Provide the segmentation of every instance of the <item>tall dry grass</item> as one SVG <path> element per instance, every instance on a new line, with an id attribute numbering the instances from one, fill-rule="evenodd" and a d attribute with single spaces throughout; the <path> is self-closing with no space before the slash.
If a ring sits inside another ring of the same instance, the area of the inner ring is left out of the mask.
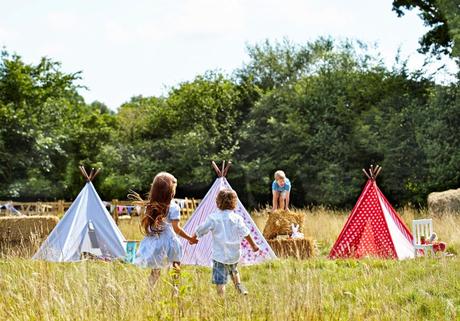
<path id="1" fill-rule="evenodd" d="M 255 266 L 240 268 L 242 279 L 251 293 L 246 297 L 241 297 L 229 285 L 225 299 L 218 298 L 210 281 L 210 269 L 194 267 L 183 267 L 179 298 L 172 298 L 170 278 L 165 270 L 157 287 L 152 291 L 147 282 L 148 271 L 128 264 L 114 262 L 110 263 L 87 261 L 76 263 L 59 264 L 15 258 L 0 261 L 0 320 L 233 320 L 456 320 L 460 315 L 459 283 L 460 261 L 456 258 L 406 260 L 402 262 L 391 260 L 329 260 L 321 258 L 301 261 L 279 260 Z"/>
<path id="2" fill-rule="evenodd" d="M 259 265 L 240 268 L 242 279 L 250 292 L 249 296 L 241 297 L 229 285 L 226 297 L 222 299 L 217 297 L 210 281 L 211 273 L 209 269 L 197 267 L 183 267 L 179 298 L 171 297 L 171 280 L 166 270 L 156 288 L 152 290 L 146 281 L 150 270 L 119 262 L 84 261 L 77 263 L 51 263 L 9 256 L 0 260 L 0 320 L 238 320 L 460 320 L 460 260 L 457 256 L 451 257 L 421 258 L 403 261 L 370 259 L 360 260 L 329 260 L 322 256 L 304 261 L 288 260 L 278 260 Z M 326 253 L 342 228 L 348 213 L 317 208 L 306 212 L 304 233 L 318 240 L 323 246 L 322 254 Z M 458 229 L 460 217 L 445 216 L 433 218 L 435 230 L 441 238 L 457 247 L 460 242 Z M 124 220 L 120 226 L 127 238 L 138 239 L 142 237 L 135 219 L 128 222 Z M 405 208 L 401 213 L 404 220 L 409 223 L 412 218 L 425 215 Z M 254 218 L 259 227 L 263 230 L 264 216 L 257 212 Z"/>

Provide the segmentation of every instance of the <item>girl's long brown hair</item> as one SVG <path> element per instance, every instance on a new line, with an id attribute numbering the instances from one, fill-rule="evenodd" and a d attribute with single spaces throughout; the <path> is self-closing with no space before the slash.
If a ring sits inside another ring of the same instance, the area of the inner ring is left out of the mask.
<path id="1" fill-rule="evenodd" d="M 163 224 L 168 212 L 170 204 L 176 192 L 177 181 L 174 176 L 166 172 L 160 172 L 155 177 L 152 183 L 147 202 L 144 202 L 146 209 L 141 219 L 141 226 L 145 235 L 158 234 L 164 230 L 164 224 Z M 130 194 L 130 197 L 142 200 L 138 194 L 134 193 Z"/>

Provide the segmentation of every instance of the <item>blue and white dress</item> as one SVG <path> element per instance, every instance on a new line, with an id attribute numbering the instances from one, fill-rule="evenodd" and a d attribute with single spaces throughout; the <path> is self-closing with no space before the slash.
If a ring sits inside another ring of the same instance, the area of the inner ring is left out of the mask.
<path id="1" fill-rule="evenodd" d="M 173 262 L 180 262 L 182 258 L 182 247 L 178 236 L 174 231 L 171 222 L 175 220 L 180 220 L 180 209 L 178 205 L 172 202 L 171 202 L 167 216 L 164 222 L 164 230 L 159 234 L 154 234 L 147 236 L 141 241 L 134 263 L 140 266 L 156 269 L 160 269 L 164 266 Z"/>

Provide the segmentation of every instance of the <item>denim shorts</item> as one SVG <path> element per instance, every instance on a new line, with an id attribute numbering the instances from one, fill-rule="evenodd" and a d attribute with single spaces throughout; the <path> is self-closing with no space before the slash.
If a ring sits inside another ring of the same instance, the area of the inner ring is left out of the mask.
<path id="1" fill-rule="evenodd" d="M 234 275 L 238 274 L 237 265 L 237 263 L 231 264 L 226 264 L 218 262 L 213 260 L 212 280 L 212 284 L 223 285 L 227 284 L 228 280 L 228 275 L 230 274 L 234 274 Z"/>

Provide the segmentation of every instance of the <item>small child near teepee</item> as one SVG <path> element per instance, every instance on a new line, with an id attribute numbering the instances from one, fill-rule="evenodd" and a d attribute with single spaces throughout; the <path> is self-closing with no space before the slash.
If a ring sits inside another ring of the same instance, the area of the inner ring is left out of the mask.
<path id="1" fill-rule="evenodd" d="M 146 236 L 141 242 L 134 263 L 141 266 L 153 268 L 149 277 L 150 286 L 153 288 L 157 282 L 160 276 L 160 272 L 165 262 L 172 264 L 173 272 L 173 294 L 178 295 L 178 282 L 180 274 L 180 262 L 182 255 L 182 247 L 177 235 L 186 239 L 192 244 L 196 244 L 197 240 L 188 235 L 179 225 L 180 215 L 180 211 L 179 206 L 172 201 L 176 191 L 177 181 L 174 176 L 166 172 L 161 172 L 155 176 L 150 191 L 146 207 L 145 213 L 141 219 L 141 226 Z M 135 193 L 134 197 L 140 199 L 139 195 Z"/>
<path id="2" fill-rule="evenodd" d="M 237 205 L 237 195 L 235 191 L 227 188 L 220 191 L 217 196 L 216 201 L 218 210 L 210 214 L 204 223 L 198 226 L 194 239 L 201 238 L 210 231 L 212 234 L 212 258 L 213 262 L 212 279 L 212 283 L 216 284 L 217 292 L 220 296 L 224 295 L 229 274 L 237 290 L 237 291 L 244 295 L 248 294 L 246 288 L 242 285 L 237 267 L 241 255 L 240 246 L 243 239 L 247 240 L 254 252 L 258 252 L 259 248 L 251 237 L 249 230 L 244 222 L 243 218 L 234 212 Z"/>
<path id="3" fill-rule="evenodd" d="M 273 206 L 273 211 L 278 209 L 285 210 L 289 211 L 289 205 L 291 185 L 290 181 L 282 170 L 277 170 L 274 174 L 274 180 L 272 184 Z"/>

